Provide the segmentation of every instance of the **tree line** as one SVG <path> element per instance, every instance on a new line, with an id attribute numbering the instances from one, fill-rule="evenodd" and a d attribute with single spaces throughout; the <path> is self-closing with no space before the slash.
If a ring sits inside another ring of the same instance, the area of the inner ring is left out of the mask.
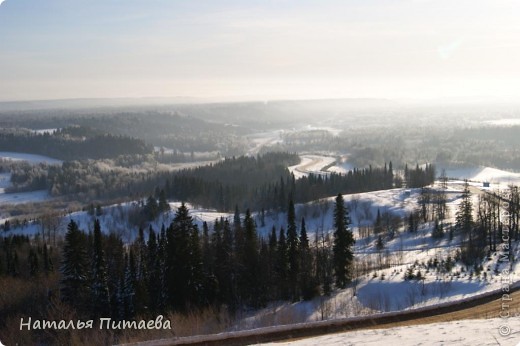
<path id="1" fill-rule="evenodd" d="M 182 171 L 172 175 L 160 189 L 165 191 L 167 197 L 189 202 L 195 205 L 230 212 L 235 204 L 244 209 L 259 210 L 286 210 L 286 202 L 290 197 L 297 203 L 304 203 L 333 195 L 338 192 L 348 194 L 388 189 L 402 186 L 403 178 L 395 173 L 391 162 L 381 167 L 370 167 L 363 169 L 354 169 L 344 174 L 335 173 L 319 174 L 310 174 L 297 179 L 285 167 L 295 163 L 298 157 L 294 154 L 278 153 L 271 153 L 256 157 L 244 157 L 227 159 L 215 165 Z M 422 187 L 433 183 L 435 178 L 435 165 L 427 164 L 424 169 L 418 166 L 414 169 L 406 168 L 405 181 L 408 187 Z"/>
<path id="2" fill-rule="evenodd" d="M 110 158 L 114 158 L 121 155 L 143 155 L 152 153 L 152 148 L 139 139 L 124 136 L 101 133 L 78 127 L 72 127 L 58 130 L 51 133 L 37 133 L 26 131 L 0 131 L 0 151 L 9 151 L 30 153 L 47 156 L 58 159 L 65 160 L 97 159 Z"/>
<path id="3" fill-rule="evenodd" d="M 94 224 L 93 232 L 88 234 L 82 232 L 74 221 L 69 222 L 62 251 L 60 297 L 81 314 L 92 316 L 109 316 L 119 319 L 132 319 L 136 316 L 151 315 L 168 311 L 187 312 L 209 306 L 226 307 L 230 312 L 245 308 L 259 308 L 274 300 L 300 301 L 322 294 L 329 294 L 334 287 L 345 288 L 352 278 L 353 247 L 354 239 L 349 227 L 350 219 L 342 195 L 338 195 L 335 202 L 334 219 L 334 233 L 316 237 L 314 244 L 309 240 L 304 219 L 297 221 L 293 201 L 289 201 L 286 227 L 272 230 L 269 236 L 264 238 L 258 235 L 253 215 L 248 209 L 243 215 L 237 209 L 232 220 L 222 218 L 215 220 L 212 231 L 206 222 L 200 231 L 184 204 L 179 207 L 171 224 L 157 231 L 150 227 L 146 231 L 141 228 L 135 241 L 126 247 L 115 235 L 103 235 L 98 219 Z"/>

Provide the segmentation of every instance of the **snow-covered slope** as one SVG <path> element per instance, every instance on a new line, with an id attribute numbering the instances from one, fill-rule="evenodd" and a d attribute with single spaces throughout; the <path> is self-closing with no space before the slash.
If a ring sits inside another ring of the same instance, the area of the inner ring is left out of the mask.
<path id="1" fill-rule="evenodd" d="M 467 167 L 465 168 L 450 168 L 446 169 L 446 176 L 450 178 L 459 179 L 467 179 L 471 181 L 480 182 L 489 182 L 495 184 L 502 184 L 504 188 L 509 184 L 520 185 L 520 173 L 510 172 L 494 168 L 488 167 Z"/>
<path id="2" fill-rule="evenodd" d="M 311 301 L 294 303 L 278 302 L 270 304 L 267 308 L 244 315 L 237 325 L 236 329 L 245 329 L 299 322 L 305 322 L 363 315 L 369 313 L 395 311 L 449 302 L 500 288 L 503 278 L 501 274 L 508 264 L 499 262 L 500 253 L 494 253 L 482 263 L 482 268 L 467 267 L 453 261 L 460 246 L 460 239 L 456 234 L 451 241 L 447 235 L 440 239 L 433 239 L 431 235 L 433 223 L 422 225 L 415 233 L 410 233 L 402 219 L 417 208 L 420 190 L 403 188 L 348 195 L 344 197 L 350 208 L 351 226 L 357 241 L 354 249 L 357 266 L 357 278 L 349 288 L 332 292 L 331 297 L 319 297 Z M 334 196 L 309 203 L 295 205 L 297 220 L 305 217 L 307 230 L 313 247 L 315 239 L 322 240 L 333 228 Z M 132 213 L 140 212 L 138 202 L 105 207 L 100 218 L 102 230 L 119 234 L 125 242 L 134 241 L 138 228 L 129 221 Z M 373 224 L 378 212 L 382 215 L 387 215 L 398 221 L 394 235 L 383 233 L 384 248 L 377 249 L 377 237 L 365 231 L 366 226 Z M 273 211 L 264 215 L 254 214 L 260 236 L 266 236 L 274 226 L 278 233 L 280 227 L 286 227 L 287 214 Z M 221 217 L 232 219 L 232 214 L 197 208 L 187 205 L 199 227 L 205 220 L 211 227 L 214 220 Z M 460 199 L 462 184 L 453 180 L 445 191 L 448 197 L 449 217 L 445 222 L 452 222 Z M 86 231 L 91 230 L 95 216 L 89 215 L 84 211 L 67 215 L 62 221 L 60 229 L 64 234 L 68 220 L 73 219 L 78 222 L 80 228 Z M 150 225 L 158 232 L 162 224 L 169 225 L 180 202 L 171 202 L 172 211 L 164 214 Z M 33 224 L 21 229 L 14 229 L 6 234 L 21 233 L 34 235 L 40 233 L 41 226 Z M 520 268 L 514 263 L 508 278 L 512 283 L 520 280 Z M 408 271 L 416 276 L 421 272 L 421 279 L 404 280 Z M 514 244 L 512 251 L 516 258 L 520 258 L 519 244 Z M 450 270 L 443 269 L 449 257 L 452 262 Z"/>
<path id="3" fill-rule="evenodd" d="M 511 335 L 501 335 L 500 330 L 504 333 L 503 321 L 499 319 L 486 319 L 482 320 L 468 320 L 440 323 L 381 329 L 364 330 L 326 335 L 287 342 L 264 344 L 274 346 L 296 346 L 319 345 L 323 346 L 332 345 L 372 345 L 376 346 L 383 345 L 398 345 L 402 346 L 413 345 L 436 345 L 453 345 L 462 346 L 493 345 L 512 346 L 520 344 L 520 321 L 516 319 L 508 319 Z"/>

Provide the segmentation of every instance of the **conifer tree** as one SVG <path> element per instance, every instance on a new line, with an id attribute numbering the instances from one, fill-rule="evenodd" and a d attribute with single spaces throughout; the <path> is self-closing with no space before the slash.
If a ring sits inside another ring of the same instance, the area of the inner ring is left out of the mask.
<path id="1" fill-rule="evenodd" d="M 277 262 L 276 269 L 277 273 L 279 290 L 280 294 L 280 298 L 284 300 L 288 298 L 288 271 L 287 248 L 285 232 L 283 227 L 281 227 L 279 233 L 277 251 Z"/>
<path id="2" fill-rule="evenodd" d="M 126 264 L 125 267 L 121 293 L 122 302 L 121 303 L 123 308 L 122 313 L 121 319 L 133 319 L 135 315 L 135 295 L 136 273 L 136 267 L 134 254 L 131 248 L 129 254 L 125 254 L 125 260 Z"/>
<path id="3" fill-rule="evenodd" d="M 65 242 L 63 248 L 62 261 L 60 270 L 62 275 L 61 282 L 61 296 L 62 300 L 75 306 L 81 309 L 85 308 L 84 305 L 88 298 L 88 292 L 89 268 L 87 259 L 86 240 L 84 235 L 79 229 L 75 221 L 71 220 L 67 227 L 67 232 L 65 236 Z"/>
<path id="4" fill-rule="evenodd" d="M 299 284 L 301 293 L 304 300 L 308 300 L 313 298 L 314 294 L 314 288 L 315 284 L 312 278 L 312 256 L 309 245 L 309 240 L 307 234 L 305 222 L 305 218 L 302 218 L 301 225 L 300 233 L 299 250 L 299 266 L 300 270 L 299 277 Z"/>
<path id="5" fill-rule="evenodd" d="M 296 224 L 295 208 L 292 200 L 290 200 L 288 210 L 287 240 L 287 248 L 288 270 L 288 280 L 290 292 L 290 298 L 294 301 L 299 300 L 298 285 L 299 261 L 299 242 Z"/>
<path id="6" fill-rule="evenodd" d="M 32 247 L 31 247 L 29 251 L 28 259 L 29 267 L 29 272 L 30 276 L 35 276 L 39 273 L 39 269 L 38 258 L 36 253 Z"/>
<path id="7" fill-rule="evenodd" d="M 147 286 L 149 307 L 152 312 L 156 312 L 159 305 L 160 294 L 159 293 L 161 287 L 158 284 L 160 279 L 159 274 L 160 268 L 160 264 L 158 260 L 158 246 L 155 232 L 151 226 L 149 228 L 149 234 L 147 246 L 147 271 L 148 275 L 147 280 Z"/>
<path id="8" fill-rule="evenodd" d="M 335 200 L 334 221 L 334 225 L 335 229 L 334 234 L 333 257 L 335 281 L 338 288 L 345 288 L 351 277 L 350 268 L 353 261 L 353 253 L 352 248 L 355 242 L 352 233 L 349 228 L 349 224 L 350 222 L 348 210 L 345 206 L 343 196 L 339 193 Z"/>
<path id="9" fill-rule="evenodd" d="M 167 270 L 168 292 L 171 306 L 176 310 L 181 311 L 186 311 L 190 308 L 199 305 L 201 295 L 203 291 L 202 274 L 202 264 L 198 231 L 198 227 L 194 224 L 187 208 L 184 203 L 178 208 L 174 219 L 167 231 L 167 265 Z"/>
<path id="10" fill-rule="evenodd" d="M 161 213 L 166 212 L 171 210 L 171 208 L 166 198 L 166 194 L 164 189 L 162 189 L 159 194 L 159 196 L 158 211 Z"/>
<path id="11" fill-rule="evenodd" d="M 97 218 L 94 223 L 94 228 L 93 235 L 94 239 L 93 256 L 91 265 L 92 267 L 91 292 L 91 310 L 94 316 L 107 316 L 107 313 L 110 312 L 110 307 L 109 292 L 107 278 L 107 269 L 105 259 L 105 254 L 103 248 L 103 240 L 99 221 Z"/>
<path id="12" fill-rule="evenodd" d="M 258 278 L 259 264 L 259 252 L 258 239 L 255 222 L 251 215 L 250 209 L 247 209 L 244 219 L 244 245 L 243 252 L 241 255 L 241 262 L 243 266 L 241 276 L 242 296 L 246 303 L 256 307 L 259 306 L 258 298 L 259 282 Z"/>

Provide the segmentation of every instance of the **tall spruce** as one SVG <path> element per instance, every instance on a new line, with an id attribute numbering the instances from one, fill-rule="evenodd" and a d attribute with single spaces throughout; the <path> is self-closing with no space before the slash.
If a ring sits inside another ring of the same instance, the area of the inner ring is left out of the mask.
<path id="1" fill-rule="evenodd" d="M 92 265 L 91 294 L 91 311 L 94 316 L 106 316 L 110 311 L 110 299 L 107 277 L 107 268 L 105 260 L 105 255 L 103 247 L 103 237 L 101 231 L 100 223 L 98 219 L 95 219 L 94 226 L 93 237 L 94 237 Z"/>
<path id="2" fill-rule="evenodd" d="M 342 195 L 338 194 L 335 201 L 334 220 L 334 240 L 333 251 L 334 273 L 336 286 L 339 288 L 345 288 L 350 281 L 351 277 L 351 267 L 353 260 L 353 252 L 352 248 L 355 242 L 353 235 L 349 227 L 350 221 L 348 209 L 345 206 L 344 200 Z"/>
<path id="3" fill-rule="evenodd" d="M 300 231 L 299 252 L 299 288 L 301 292 L 303 300 L 310 300 L 315 294 L 315 290 L 314 288 L 315 284 L 312 277 L 312 254 L 310 250 L 308 237 L 306 229 L 305 218 L 302 218 Z"/>
<path id="4" fill-rule="evenodd" d="M 257 232 L 255 222 L 249 209 L 247 209 L 245 215 L 243 223 L 244 233 L 244 244 L 243 251 L 241 255 L 242 270 L 241 279 L 242 296 L 245 303 L 252 306 L 257 307 L 259 306 L 259 284 L 260 284 L 258 275 L 259 267 L 259 248 Z"/>
<path id="5" fill-rule="evenodd" d="M 295 301 L 299 299 L 298 285 L 299 263 L 299 242 L 296 223 L 296 219 L 294 203 L 293 203 L 292 198 L 289 202 L 287 217 L 287 250 L 288 270 L 288 274 L 289 292 L 291 300 Z"/>
<path id="6" fill-rule="evenodd" d="M 278 279 L 278 289 L 280 293 L 280 299 L 284 299 L 284 300 L 288 298 L 288 266 L 287 247 L 286 240 L 285 231 L 283 227 L 281 227 L 279 233 L 277 251 L 277 260 L 276 271 Z"/>
<path id="7" fill-rule="evenodd" d="M 148 296 L 149 308 L 151 312 L 158 312 L 159 301 L 160 297 L 160 291 L 161 287 L 158 283 L 160 282 L 160 275 L 159 271 L 161 270 L 160 265 L 158 251 L 159 251 L 158 246 L 156 234 L 151 225 L 150 225 L 149 229 L 149 233 L 147 245 L 147 256 L 146 260 L 148 277 L 147 275 L 147 288 Z"/>
<path id="8" fill-rule="evenodd" d="M 88 283 L 89 279 L 89 269 L 87 257 L 86 238 L 84 234 L 79 229 L 75 221 L 71 220 L 68 225 L 62 252 L 62 261 L 60 270 L 62 275 L 61 280 L 61 297 L 63 301 L 75 306 L 80 310 L 85 309 L 88 298 L 89 287 Z"/>
<path id="9" fill-rule="evenodd" d="M 202 294 L 202 263 L 199 245 L 198 228 L 194 223 L 187 207 L 183 203 L 177 210 L 173 221 L 167 230 L 167 262 L 166 260 L 167 271 L 168 293 L 170 300 L 171 307 L 175 310 L 182 311 L 186 311 L 198 305 Z"/>

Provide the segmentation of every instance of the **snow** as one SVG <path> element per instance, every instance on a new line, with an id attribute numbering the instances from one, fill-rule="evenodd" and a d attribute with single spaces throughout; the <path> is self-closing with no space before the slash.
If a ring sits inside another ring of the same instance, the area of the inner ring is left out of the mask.
<path id="1" fill-rule="evenodd" d="M 446 168 L 446 176 L 450 178 L 459 179 L 467 179 L 471 181 L 478 182 L 489 182 L 493 184 L 503 184 L 505 188 L 509 184 L 513 184 L 520 185 L 520 173 L 510 172 L 494 168 L 488 167 L 466 167 L 462 168 Z"/>
<path id="2" fill-rule="evenodd" d="M 519 340 L 520 324 L 517 319 L 509 319 L 508 322 L 511 329 L 511 336 L 502 336 L 498 330 L 503 324 L 503 320 L 497 318 L 495 319 L 467 320 L 410 326 L 381 329 L 362 330 L 350 332 L 332 334 L 286 342 L 269 343 L 263 345 L 280 346 L 296 346 L 319 345 L 323 346 L 330 345 L 379 345 L 383 344 L 390 345 L 458 345 L 462 346 L 491 345 L 517 345 Z"/>
<path id="3" fill-rule="evenodd" d="M 11 177 L 10 173 L 2 173 L 0 176 L 0 205 L 11 204 L 19 204 L 31 202 L 40 202 L 49 199 L 50 197 L 49 193 L 44 190 L 33 191 L 27 192 L 13 193 L 7 194 L 4 190 L 12 185 L 10 181 Z M 40 155 L 11 152 L 0 152 L 0 158 L 16 161 L 25 161 L 31 164 L 47 163 L 48 164 L 61 164 L 63 161 Z"/>
<path id="4" fill-rule="evenodd" d="M 506 118 L 502 119 L 485 121 L 484 124 L 486 124 L 498 126 L 511 126 L 520 125 L 520 119 L 516 118 Z"/>
<path id="5" fill-rule="evenodd" d="M 326 167 L 337 161 L 335 157 L 319 155 L 300 155 L 301 162 L 296 165 L 288 167 L 289 171 L 294 174 L 295 178 L 298 179 L 309 174 L 322 175 L 327 175 L 329 172 L 322 170 Z"/>
<path id="6" fill-rule="evenodd" d="M 354 169 L 355 167 L 351 165 L 348 161 L 348 156 L 344 156 L 340 158 L 339 162 L 336 162 L 336 165 L 332 166 L 327 169 L 327 171 L 341 174 L 345 174 Z"/>
<path id="7" fill-rule="evenodd" d="M 0 152 L 0 158 L 16 161 L 26 161 L 32 164 L 44 163 L 51 164 L 60 164 L 63 162 L 60 160 L 40 155 L 23 153 L 13 152 Z"/>
<path id="8" fill-rule="evenodd" d="M 27 192 L 11 193 L 8 194 L 4 192 L 4 188 L 0 188 L 0 205 L 11 204 L 19 204 L 31 202 L 39 202 L 47 200 L 51 197 L 47 190 L 40 190 Z"/>
<path id="9" fill-rule="evenodd" d="M 58 130 L 58 128 L 50 128 L 46 129 L 39 129 L 33 130 L 33 133 L 40 134 L 47 134 L 45 133 L 51 134 Z"/>
<path id="10" fill-rule="evenodd" d="M 357 263 L 389 263 L 381 269 L 373 269 L 358 277 L 355 284 L 343 290 L 336 290 L 328 297 L 318 297 L 310 301 L 293 303 L 283 302 L 273 302 L 267 308 L 244 315 L 236 326 L 237 330 L 299 322 L 307 322 L 366 315 L 372 313 L 398 311 L 451 302 L 501 288 L 501 272 L 507 264 L 497 265 L 500 253 L 496 253 L 482 263 L 483 272 L 477 275 L 459 263 L 449 272 L 441 272 L 424 265 L 430 260 L 436 259 L 440 262 L 450 256 L 454 258 L 461 240 L 457 235 L 451 241 L 446 234 L 440 241 L 431 237 L 432 223 L 422 226 L 415 234 L 406 231 L 406 225 L 402 225 L 393 238 L 383 233 L 384 249 L 380 251 L 376 248 L 376 237 L 372 234 L 366 236 L 361 232 L 364 226 L 373 224 L 378 211 L 403 218 L 416 209 L 420 190 L 402 188 L 349 195 L 343 196 L 350 209 L 351 224 L 356 240 L 354 250 Z M 312 247 L 315 240 L 330 232 L 333 228 L 334 197 L 295 205 L 297 221 L 304 217 Z M 119 234 L 125 243 L 135 240 L 138 228 L 129 222 L 129 215 L 141 211 L 137 201 L 118 205 L 103 207 L 103 214 L 99 217 L 103 231 Z M 254 214 L 260 236 L 266 236 L 274 226 L 277 231 L 286 225 L 287 215 L 282 212 L 266 212 L 263 224 L 260 214 Z M 200 228 L 203 222 L 208 222 L 210 230 L 215 219 L 222 217 L 232 220 L 233 215 L 187 204 L 191 215 Z M 452 222 L 461 196 L 462 181 L 450 181 L 446 190 L 448 196 L 449 218 L 445 222 Z M 74 219 L 82 230 L 91 231 L 95 217 L 84 212 L 75 212 L 64 217 L 59 231 L 63 234 L 70 219 Z M 157 233 L 163 224 L 169 226 L 181 202 L 171 202 L 172 211 L 159 216 L 151 225 Z M 3 235 L 20 233 L 33 235 L 39 233 L 40 225 L 32 224 L 23 229 L 14 229 Z M 405 280 L 405 274 L 410 267 L 415 274 L 420 270 L 425 280 Z M 510 281 L 515 282 L 520 281 L 520 271 L 515 262 L 511 269 Z M 513 244 L 512 251 L 516 258 L 520 258 L 519 244 Z"/>

